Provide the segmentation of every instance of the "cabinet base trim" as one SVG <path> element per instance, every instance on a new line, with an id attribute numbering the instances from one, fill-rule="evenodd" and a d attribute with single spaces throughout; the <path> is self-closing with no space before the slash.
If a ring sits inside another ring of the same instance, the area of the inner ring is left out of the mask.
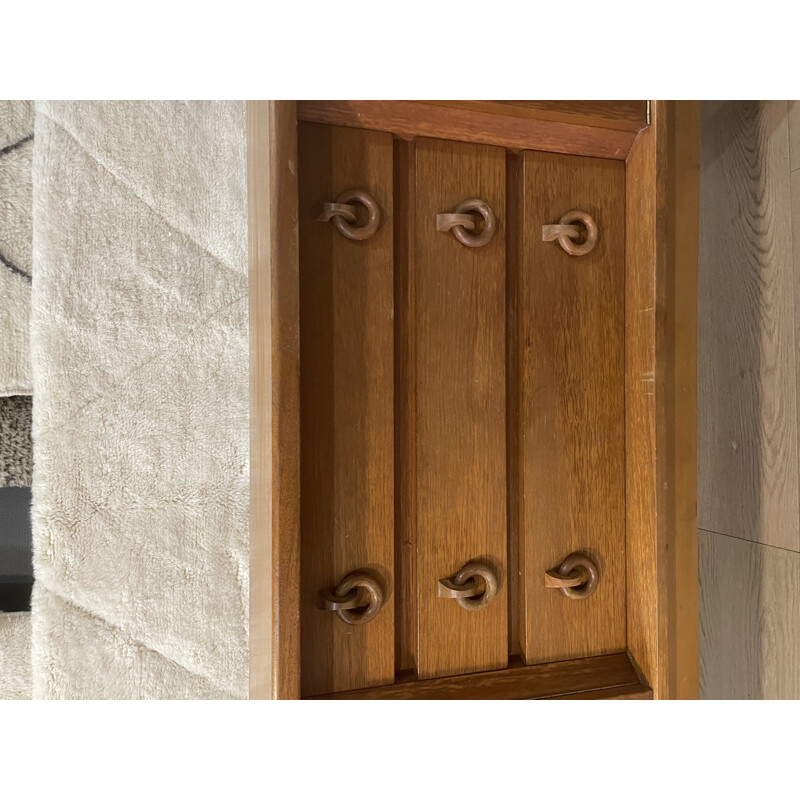
<path id="1" fill-rule="evenodd" d="M 310 699 L 377 700 L 406 700 L 417 699 L 462 700 L 480 699 L 493 700 L 534 699 L 653 699 L 652 690 L 641 681 L 627 653 L 608 655 L 546 664 L 513 667 L 503 670 L 420 681 L 413 678 L 400 678 L 395 684 L 367 689 L 318 696 Z"/>

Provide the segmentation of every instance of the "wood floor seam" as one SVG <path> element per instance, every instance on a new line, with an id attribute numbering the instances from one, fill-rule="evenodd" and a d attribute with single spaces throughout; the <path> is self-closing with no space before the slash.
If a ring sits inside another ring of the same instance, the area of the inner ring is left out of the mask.
<path id="1" fill-rule="evenodd" d="M 800 549 L 796 550 L 766 543 L 738 536 L 717 531 L 710 530 L 706 528 L 698 527 L 698 531 L 704 533 L 722 536 L 738 540 L 750 544 L 757 545 L 762 547 L 800 555 Z"/>

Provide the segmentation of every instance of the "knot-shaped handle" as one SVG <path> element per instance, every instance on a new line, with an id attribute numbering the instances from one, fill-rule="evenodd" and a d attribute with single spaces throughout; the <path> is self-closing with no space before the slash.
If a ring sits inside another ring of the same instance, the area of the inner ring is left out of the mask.
<path id="1" fill-rule="evenodd" d="M 316 221 L 325 222 L 332 221 L 337 230 L 348 239 L 359 241 L 367 239 L 377 231 L 380 225 L 380 208 L 373 196 L 363 189 L 350 189 L 340 194 L 333 203 L 324 203 L 322 212 Z M 357 207 L 349 203 L 359 204 L 366 208 L 368 215 L 368 219 L 364 225 L 358 225 Z"/>
<path id="2" fill-rule="evenodd" d="M 372 575 L 359 571 L 350 572 L 333 590 L 327 590 L 320 592 L 321 607 L 326 610 L 335 612 L 340 619 L 347 624 L 354 625 L 364 624 L 374 618 L 381 610 L 384 600 L 384 595 L 381 585 Z M 361 595 L 366 593 L 366 606 Z"/>
<path id="3" fill-rule="evenodd" d="M 488 565 L 477 562 L 469 562 L 461 568 L 452 579 L 445 578 L 438 581 L 438 597 L 455 599 L 462 608 L 469 611 L 476 611 L 485 607 L 492 601 L 496 594 L 498 586 L 498 580 L 493 570 Z"/>
<path id="4" fill-rule="evenodd" d="M 572 210 L 563 215 L 557 225 L 545 225 L 542 229 L 542 242 L 557 241 L 562 248 L 570 255 L 580 256 L 588 254 L 596 246 L 599 236 L 598 226 L 588 213 L 578 210 Z M 585 240 L 580 244 L 576 244 L 574 240 L 579 239 L 583 233 L 579 226 L 570 223 L 579 222 L 585 228 Z"/>
<path id="5" fill-rule="evenodd" d="M 476 198 L 463 201 L 451 213 L 438 213 L 436 219 L 436 229 L 440 232 L 452 231 L 457 240 L 462 244 L 469 247 L 480 247 L 486 245 L 494 237 L 497 227 L 497 220 L 492 210 L 486 202 Z M 483 230 L 476 235 L 468 232 L 475 230 L 475 216 L 476 212 L 483 220 Z"/>
<path id="6" fill-rule="evenodd" d="M 550 588 L 559 588 L 563 594 L 571 599 L 583 599 L 588 597 L 596 590 L 599 580 L 599 571 L 594 562 L 585 555 L 578 553 L 573 553 L 566 558 L 559 567 L 545 572 L 545 587 Z"/>

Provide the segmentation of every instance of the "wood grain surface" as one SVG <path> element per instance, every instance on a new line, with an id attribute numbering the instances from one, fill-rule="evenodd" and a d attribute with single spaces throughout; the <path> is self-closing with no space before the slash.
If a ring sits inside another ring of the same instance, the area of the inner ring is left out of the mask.
<path id="1" fill-rule="evenodd" d="M 288 101 L 271 101 L 270 148 L 270 219 L 272 348 L 272 557 L 273 627 L 272 644 L 273 698 L 278 699 L 298 699 L 300 695 L 300 677 L 298 671 L 300 659 L 300 394 L 298 204 L 297 167 L 296 103 Z"/>
<path id="2" fill-rule="evenodd" d="M 797 170 L 800 166 L 800 101 L 794 100 L 788 101 L 788 115 L 790 150 L 790 167 L 791 171 Z"/>
<path id="3" fill-rule="evenodd" d="M 665 521 L 668 529 L 666 545 L 669 580 L 660 586 L 659 599 L 668 610 L 669 622 L 668 637 L 670 657 L 669 696 L 676 699 L 698 699 L 699 691 L 698 547 L 697 542 L 697 400 L 698 394 L 697 345 L 700 143 L 700 103 L 696 101 L 669 102 L 666 191 L 667 237 L 662 246 L 666 248 L 665 314 L 663 344 L 661 358 L 666 380 L 661 423 L 665 425 L 667 505 Z M 661 115 L 665 109 L 658 103 L 654 113 Z"/>
<path id="4" fill-rule="evenodd" d="M 500 148 L 420 139 L 415 152 L 414 320 L 415 396 L 414 423 L 418 615 L 418 674 L 423 678 L 503 668 L 508 660 L 506 576 L 506 424 L 505 339 L 506 333 L 505 152 Z M 491 604 L 480 611 L 466 611 L 453 600 L 437 597 L 438 580 L 452 576 L 467 562 L 477 559 L 490 563 L 499 578 L 500 590 Z M 493 209 L 498 221 L 497 234 L 485 247 L 463 247 L 451 233 L 436 232 L 436 214 L 449 211 L 468 198 L 481 198 Z"/>
<path id="5" fill-rule="evenodd" d="M 800 106 L 797 101 L 704 102 L 702 125 L 702 219 L 700 287 L 699 508 L 700 532 L 700 663 L 701 697 L 711 699 L 800 699 L 800 603 L 797 592 L 800 566 L 798 523 L 797 424 L 798 369 L 797 362 L 800 243 Z"/>
<path id="6" fill-rule="evenodd" d="M 699 528 L 794 550 L 800 549 L 800 509 L 798 505 L 797 366 L 793 296 L 798 283 L 792 259 L 791 202 L 787 108 L 785 101 L 709 102 L 703 104 L 699 297 L 699 440 L 698 493 Z"/>
<path id="7" fill-rule="evenodd" d="M 416 282 L 415 258 L 415 173 L 414 168 L 416 143 L 396 139 L 394 155 L 395 227 L 395 477 L 395 561 L 397 593 L 395 642 L 396 646 L 395 666 L 397 671 L 416 670 L 418 647 L 417 544 L 418 539 L 416 507 L 416 439 L 414 434 L 416 414 L 415 286 Z"/>
<path id="8" fill-rule="evenodd" d="M 299 568 L 299 373 L 296 107 L 292 101 L 250 101 L 247 107 L 250 345 L 251 471 L 250 521 L 250 695 L 251 699 L 287 699 L 300 697 Z"/>
<path id="9" fill-rule="evenodd" d="M 657 246 L 666 236 L 664 155 L 666 119 L 656 105 L 653 125 L 641 133 L 633 147 L 626 166 L 626 224 L 625 351 L 626 387 L 625 391 L 626 465 L 626 551 L 627 647 L 658 698 L 667 690 L 664 645 L 667 633 L 666 617 L 658 593 L 666 588 L 667 582 L 660 577 L 665 568 L 660 537 L 658 499 L 660 491 L 657 459 L 657 383 L 661 378 L 656 358 L 657 328 L 663 313 L 658 304 L 657 293 L 661 288 L 666 262 Z"/>
<path id="10" fill-rule="evenodd" d="M 302 626 L 302 692 L 306 695 L 368 687 L 394 681 L 394 506 L 393 142 L 389 134 L 303 123 L 299 124 L 299 186 L 301 356 Z M 347 625 L 336 614 L 318 608 L 320 590 L 333 589 L 349 572 L 368 569 L 380 580 L 386 599 L 379 615 L 364 625 Z M 377 201 L 383 214 L 379 230 L 366 241 L 353 241 L 340 234 L 331 222 L 316 221 L 324 202 L 332 202 L 342 191 L 355 188 L 367 190 Z"/>
<path id="11" fill-rule="evenodd" d="M 548 110 L 519 107 L 501 107 L 494 103 L 467 101 L 470 107 L 462 107 L 457 103 L 442 103 L 409 101 L 299 101 L 298 113 L 301 120 L 387 131 L 404 138 L 428 137 L 493 145 L 514 149 L 533 149 L 624 160 L 636 136 L 635 128 L 618 129 L 618 120 L 611 122 L 612 127 L 603 127 L 595 109 L 593 116 L 559 113 L 555 102 Z"/>
<path id="12" fill-rule="evenodd" d="M 626 131 L 637 132 L 647 125 L 647 101 L 639 100 L 627 101 L 585 100 L 563 101 L 509 100 L 496 100 L 494 101 L 417 101 L 425 105 L 434 105 L 510 116 L 570 123 Z"/>
<path id="13" fill-rule="evenodd" d="M 507 153 L 507 189 L 506 206 L 507 210 L 506 297 L 506 359 L 507 475 L 507 506 L 508 524 L 507 528 L 509 653 L 512 658 L 522 658 L 522 643 L 525 639 L 525 621 L 520 612 L 524 606 L 520 592 L 520 543 L 521 472 L 520 467 L 520 379 L 519 336 L 520 254 L 522 183 L 524 153 Z"/>
<path id="14" fill-rule="evenodd" d="M 421 699 L 462 700 L 488 699 L 495 700 L 530 699 L 608 699 L 612 697 L 649 699 L 651 693 L 646 685 L 642 684 L 627 654 L 617 654 L 525 667 L 517 667 L 491 672 L 419 681 L 412 678 L 394 685 L 368 690 L 321 697 L 314 699 Z"/>
<path id="15" fill-rule="evenodd" d="M 528 664 L 616 652 L 625 648 L 624 379 L 625 166 L 615 161 L 526 152 L 523 163 L 519 271 L 519 378 L 520 559 L 522 618 L 522 650 Z M 555 568 L 573 551 L 587 554 L 601 570 L 598 589 L 587 599 L 573 600 L 544 585 L 544 571 Z M 601 230 L 597 246 L 586 256 L 570 256 L 555 242 L 542 242 L 542 225 L 555 223 L 572 208 L 586 211 Z"/>
<path id="16" fill-rule="evenodd" d="M 634 700 L 636 701 L 653 699 L 653 690 L 643 683 L 638 683 L 624 686 L 570 693 L 551 698 L 540 698 L 543 699 L 566 700 Z"/>
<path id="17" fill-rule="evenodd" d="M 587 124 L 593 109 L 537 107 L 538 101 L 497 101 L 509 110 L 461 108 L 461 101 L 299 103 L 302 117 L 339 122 L 355 135 L 379 136 L 381 146 L 356 144 L 357 157 L 334 158 L 334 138 L 315 141 L 309 163 L 333 196 L 333 175 L 349 163 L 388 164 L 389 183 L 379 203 L 396 211 L 388 233 L 389 274 L 372 268 L 367 285 L 340 271 L 337 285 L 315 273 L 303 295 L 317 304 L 338 285 L 352 313 L 311 359 L 324 391 L 337 391 L 329 358 L 337 348 L 354 355 L 352 379 L 366 388 L 355 396 L 304 400 L 321 430 L 329 426 L 317 468 L 304 457 L 303 480 L 347 451 L 347 467 L 328 486 L 304 514 L 333 517 L 337 490 L 343 500 L 337 521 L 369 513 L 389 530 L 375 543 L 382 555 L 368 559 L 378 573 L 385 557 L 389 604 L 362 632 L 397 610 L 396 634 L 381 637 L 380 655 L 341 666 L 352 650 L 349 643 L 313 635 L 313 656 L 303 654 L 304 696 L 329 694 L 344 686 L 372 686 L 340 697 L 419 696 L 646 697 L 652 692 L 637 676 L 625 654 L 625 607 L 620 639 L 599 657 L 508 669 L 509 657 L 535 640 L 516 601 L 526 590 L 526 578 L 515 587 L 517 566 L 528 569 L 530 538 L 522 532 L 532 495 L 525 482 L 522 432 L 526 407 L 543 400 L 520 392 L 530 340 L 514 338 L 535 321 L 516 305 L 533 274 L 523 263 L 535 246 L 516 248 L 516 215 L 529 224 L 525 197 L 512 188 L 526 158 L 551 158 L 545 154 L 515 152 L 529 148 L 624 159 L 635 138 L 633 105 L 604 129 Z M 692 206 L 681 193 L 692 181 L 671 174 L 681 157 L 674 106 L 656 102 L 651 126 L 639 134 L 626 166 L 626 188 L 601 199 L 624 202 L 625 270 L 625 463 L 627 575 L 613 585 L 627 592 L 627 646 L 656 697 L 689 696 L 690 638 L 691 596 L 682 608 L 677 592 L 691 570 L 685 526 L 690 485 L 679 475 L 691 453 L 677 427 L 687 422 L 686 354 L 675 356 L 691 336 L 675 328 L 692 322 L 674 303 L 687 292 L 688 277 L 676 288 L 675 259 L 689 212 L 670 218 L 668 205 Z M 251 271 L 270 260 L 269 282 L 251 279 L 253 352 L 253 519 L 252 606 L 251 696 L 300 696 L 300 414 L 297 183 L 294 103 L 255 104 L 270 135 L 248 128 L 248 145 L 262 156 L 247 163 L 251 208 Z M 436 596 L 436 584 L 472 558 L 483 558 L 496 566 L 502 587 L 495 602 L 472 614 Z M 478 194 L 498 212 L 499 234 L 488 247 L 471 251 L 435 228 L 435 214 Z M 585 453 L 577 421 L 618 400 L 605 390 L 600 406 L 591 400 L 594 388 L 565 380 L 560 381 L 574 400 L 564 406 L 577 422 L 558 431 L 583 481 L 589 480 L 585 465 L 609 455 L 592 439 Z M 567 313 L 553 320 L 549 346 L 578 362 L 586 356 Z M 598 310 L 577 290 L 583 285 L 569 267 L 549 288 L 590 319 Z M 365 560 L 333 570 L 330 578 L 306 580 L 304 555 L 303 620 L 313 611 L 330 625 L 333 615 L 310 607 L 323 583 L 330 587 Z M 332 414 L 355 420 L 360 409 L 377 423 L 333 445 Z M 313 244 L 320 228 L 339 236 L 314 216 L 305 220 L 304 249 L 332 262 L 335 246 Z M 603 353 L 617 345 L 600 322 L 584 347 Z M 345 486 L 359 473 L 373 486 L 366 509 Z M 486 144 L 402 140 L 425 133 Z M 387 442 L 397 462 L 387 478 L 379 456 Z M 312 315 L 308 331 L 321 331 L 334 317 L 329 312 Z M 607 303 L 612 284 L 596 285 L 595 306 Z M 625 657 L 604 679 L 600 659 Z M 591 631 L 617 629 L 615 613 Z M 395 316 L 379 313 L 394 291 Z M 394 129 L 396 140 L 358 128 Z M 268 370 L 272 371 L 271 402 L 263 403 Z M 417 667 L 423 680 L 406 680 L 401 673 Z M 615 367 L 589 363 L 605 379 Z M 366 339 L 359 331 L 377 325 L 382 333 Z M 545 319 L 558 315 L 536 297 Z M 364 459 L 380 462 L 377 472 L 363 469 Z M 270 347 L 264 350 L 263 325 L 270 325 Z M 532 605 L 529 616 L 539 625 L 540 605 Z M 584 499 L 592 496 L 592 486 L 578 490 Z M 265 450 L 263 428 L 272 425 Z M 576 266 L 593 256 L 569 259 Z"/>
<path id="18" fill-rule="evenodd" d="M 697 632 L 696 497 L 695 475 L 696 339 L 697 222 L 699 154 L 699 110 L 696 102 L 654 101 L 651 126 L 640 133 L 626 164 L 626 261 L 625 318 L 626 536 L 627 648 L 657 698 L 690 698 L 698 696 Z"/>
<path id="19" fill-rule="evenodd" d="M 700 685 L 702 699 L 800 699 L 800 554 L 700 530 L 699 535 L 700 572 L 700 632 L 701 638 Z"/>
<path id="20" fill-rule="evenodd" d="M 272 573 L 271 486 L 272 482 L 271 389 L 271 269 L 268 231 L 270 227 L 269 212 L 269 104 L 265 101 L 250 101 L 247 106 L 249 279 L 250 367 L 250 482 L 250 685 L 249 694 L 251 699 L 268 699 L 272 695 L 271 647 L 272 625 Z"/>

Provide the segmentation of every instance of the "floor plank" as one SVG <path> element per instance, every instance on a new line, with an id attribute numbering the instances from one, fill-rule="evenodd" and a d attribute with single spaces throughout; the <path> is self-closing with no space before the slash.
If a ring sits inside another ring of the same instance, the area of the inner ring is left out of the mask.
<path id="1" fill-rule="evenodd" d="M 800 167 L 800 101 L 788 101 L 789 132 L 790 148 L 790 165 L 792 172 Z"/>
<path id="2" fill-rule="evenodd" d="M 800 512 L 798 506 L 798 464 L 796 398 L 796 360 L 793 295 L 796 281 L 792 253 L 788 115 L 786 102 L 704 102 L 702 119 L 698 386 L 698 527 L 792 550 L 800 550 Z"/>
<path id="3" fill-rule="evenodd" d="M 702 699 L 800 699 L 800 571 L 800 554 L 700 530 L 698 534 L 700 571 L 700 691 Z"/>

